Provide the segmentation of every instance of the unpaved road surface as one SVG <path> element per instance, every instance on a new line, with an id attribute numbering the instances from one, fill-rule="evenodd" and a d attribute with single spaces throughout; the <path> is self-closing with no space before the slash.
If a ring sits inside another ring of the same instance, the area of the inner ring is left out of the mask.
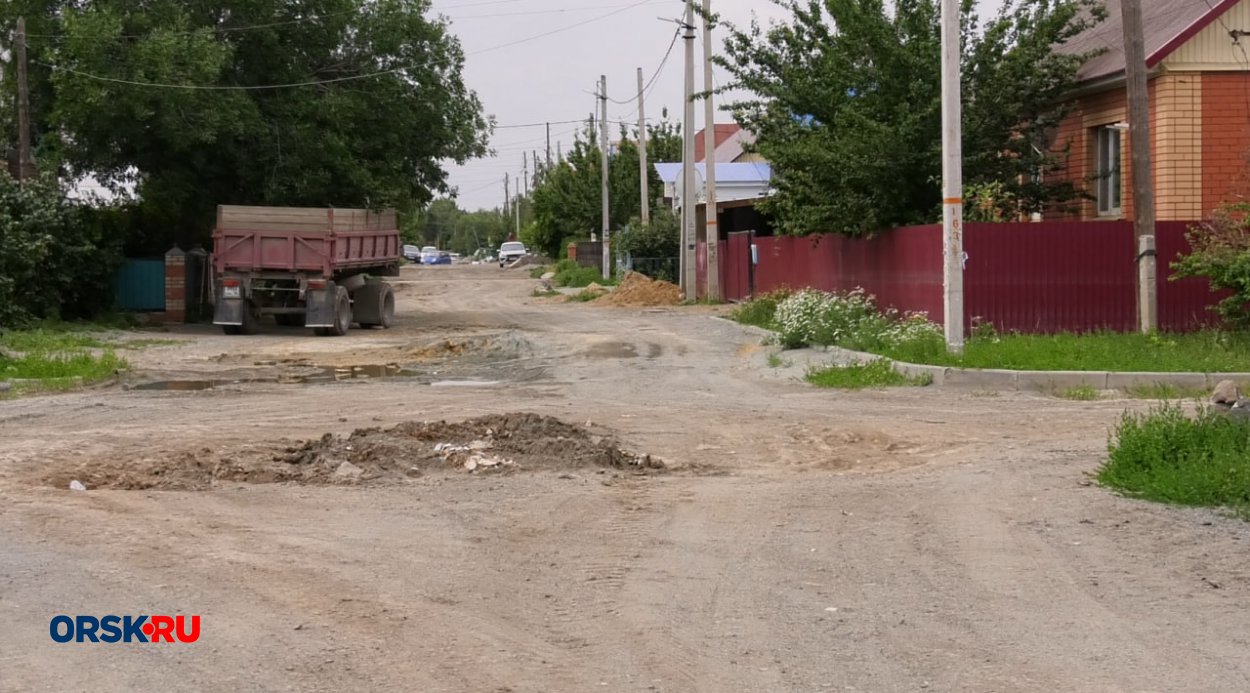
<path id="1" fill-rule="evenodd" d="M 179 343 L 138 351 L 123 383 L 90 391 L 0 402 L 0 690 L 256 690 L 327 691 L 1250 691 L 1250 529 L 1224 516 L 1122 499 L 1089 482 L 1104 453 L 1108 428 L 1132 401 L 1070 402 L 1029 394 L 910 389 L 853 393 L 815 390 L 768 367 L 759 336 L 697 307 L 646 310 L 557 303 L 530 297 L 534 283 L 522 273 L 490 267 L 433 267 L 404 271 L 396 328 L 325 339 L 273 326 L 261 337 L 227 337 L 203 325 L 173 331 Z M 48 635 L 56 615 L 200 614 L 202 633 L 193 644 L 57 644 Z M 514 463 L 467 471 L 459 458 L 434 457 L 428 432 L 476 418 L 457 445 L 504 420 L 522 423 L 479 435 Z M 609 444 L 663 461 L 663 469 L 578 453 Z M 325 464 L 322 473 L 281 474 L 296 464 Z M 67 490 L 71 478 L 87 482 L 87 493 Z"/>

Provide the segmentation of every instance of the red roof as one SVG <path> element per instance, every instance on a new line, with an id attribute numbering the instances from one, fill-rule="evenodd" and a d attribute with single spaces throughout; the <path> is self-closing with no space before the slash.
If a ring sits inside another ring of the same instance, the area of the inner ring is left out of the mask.
<path id="1" fill-rule="evenodd" d="M 1211 0 L 1211 5 L 1202 0 L 1142 0 L 1143 32 L 1148 67 L 1153 67 L 1237 4 L 1240 0 Z M 1077 74 L 1081 82 L 1122 75 L 1125 67 L 1121 2 L 1117 0 L 1104 0 L 1107 18 L 1095 26 L 1070 40 L 1057 49 L 1064 53 L 1083 53 L 1103 49 L 1103 53 L 1087 61 Z"/>
<path id="2" fill-rule="evenodd" d="M 715 124 L 714 128 L 716 147 L 718 148 L 728 140 L 735 134 L 741 130 L 741 126 L 736 123 L 731 123 L 727 124 Z M 705 129 L 700 129 L 695 136 L 695 162 L 699 162 L 704 161 Z"/>

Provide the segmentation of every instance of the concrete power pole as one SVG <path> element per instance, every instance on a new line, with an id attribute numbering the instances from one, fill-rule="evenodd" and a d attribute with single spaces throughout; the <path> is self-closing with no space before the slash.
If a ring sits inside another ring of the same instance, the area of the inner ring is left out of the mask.
<path id="1" fill-rule="evenodd" d="M 711 0 L 703 0 L 703 29 L 704 89 L 707 95 L 705 102 L 705 200 L 707 275 L 706 280 L 706 298 L 712 302 L 718 302 L 721 297 L 719 270 L 719 252 L 718 212 L 716 190 L 715 159 L 716 140 L 715 127 L 715 112 L 712 93 L 714 87 L 713 83 L 711 23 Z"/>
<path id="2" fill-rule="evenodd" d="M 609 129 L 607 111 L 606 76 L 601 75 L 599 90 L 601 133 L 601 163 L 602 243 L 602 275 L 606 280 L 611 276 L 609 186 Z"/>
<path id="3" fill-rule="evenodd" d="M 17 109 L 18 113 L 19 140 L 18 153 L 18 181 L 22 181 L 35 175 L 35 168 L 31 148 L 31 136 L 29 90 L 27 77 L 26 35 L 24 18 L 20 16 L 17 20 L 15 39 L 16 74 L 18 95 Z"/>
<path id="4" fill-rule="evenodd" d="M 684 144 L 683 155 L 682 232 L 681 263 L 681 286 L 685 300 L 694 300 L 697 296 L 697 271 L 695 250 L 697 241 L 695 199 L 694 135 L 693 131 L 694 115 L 693 93 L 694 89 L 694 21 L 693 0 L 687 0 L 684 25 L 685 57 L 685 77 L 683 131 Z"/>
<path id="5" fill-rule="evenodd" d="M 941 73 L 943 152 L 943 267 L 945 335 L 948 349 L 953 354 L 963 353 L 964 339 L 963 242 L 961 112 L 960 60 L 961 48 L 960 0 L 942 0 L 941 10 L 942 32 L 942 69 Z"/>
<path id="6" fill-rule="evenodd" d="M 546 125 L 546 166 L 549 172 L 552 165 L 551 144 L 550 124 L 549 121 Z"/>
<path id="7" fill-rule="evenodd" d="M 522 177 L 523 183 L 524 196 L 528 197 L 529 191 L 528 192 L 529 185 L 529 172 L 528 153 L 523 152 L 523 173 Z"/>
<path id="8" fill-rule="evenodd" d="M 1134 228 L 1137 244 L 1139 327 L 1144 334 L 1158 330 L 1157 278 L 1155 232 L 1155 218 L 1147 76 L 1147 69 L 1144 48 L 1142 10 L 1140 0 L 1124 0 L 1121 4 L 1126 66 L 1126 76 L 1132 173 Z"/>
<path id="9" fill-rule="evenodd" d="M 510 185 L 510 178 L 509 173 L 505 173 L 505 177 L 504 181 L 505 185 L 505 203 L 503 209 L 505 218 L 509 216 L 511 200 Z"/>
<path id="10" fill-rule="evenodd" d="M 641 206 L 640 211 L 642 224 L 649 224 L 649 186 L 647 144 L 646 121 L 644 111 L 644 88 L 643 71 L 640 66 L 637 70 L 638 96 L 638 142 L 640 166 L 640 186 Z"/>

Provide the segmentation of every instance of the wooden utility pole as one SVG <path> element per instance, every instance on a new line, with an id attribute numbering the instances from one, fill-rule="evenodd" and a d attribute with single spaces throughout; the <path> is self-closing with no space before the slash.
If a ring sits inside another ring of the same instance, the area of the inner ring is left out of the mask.
<path id="1" fill-rule="evenodd" d="M 697 240 L 695 198 L 694 110 L 693 98 L 694 86 L 694 19 L 693 0 L 686 0 L 686 12 L 684 24 L 685 58 L 685 76 L 683 130 L 684 147 L 683 160 L 682 209 L 681 286 L 685 300 L 697 299 L 697 269 L 695 252 Z"/>
<path id="2" fill-rule="evenodd" d="M 607 280 L 611 275 L 610 247 L 609 190 L 609 131 L 607 111 L 606 76 L 601 75 L 598 94 L 601 112 L 601 186 L 602 220 L 602 276 Z"/>
<path id="3" fill-rule="evenodd" d="M 638 101 L 638 143 L 640 166 L 640 191 L 641 199 L 640 216 L 642 224 L 649 225 L 649 186 L 647 144 L 646 122 L 644 110 L 644 92 L 643 69 L 637 67 Z"/>
<path id="4" fill-rule="evenodd" d="M 19 182 L 35 176 L 35 168 L 31 148 L 31 135 L 29 89 L 27 78 L 27 58 L 26 35 L 24 18 L 20 16 L 17 21 L 15 40 L 16 78 L 17 82 L 18 100 L 17 104 L 19 133 L 17 178 Z"/>
<path id="5" fill-rule="evenodd" d="M 941 11 L 942 34 L 941 49 L 942 60 L 941 91 L 943 174 L 943 242 L 944 330 L 948 351 L 955 354 L 963 353 L 964 342 L 963 242 L 961 107 L 961 39 L 960 0 L 942 0 Z"/>
<path id="6" fill-rule="evenodd" d="M 707 272 L 706 279 L 706 298 L 712 302 L 718 302 L 721 297 L 719 270 L 719 251 L 718 212 L 716 190 L 715 157 L 716 142 L 715 125 L 715 113 L 712 93 L 714 88 L 712 62 L 713 51 L 711 33 L 711 0 L 703 0 L 703 30 L 704 88 L 706 93 L 705 108 L 705 156 L 705 204 Z"/>
<path id="7" fill-rule="evenodd" d="M 1144 46 L 1142 14 L 1140 0 L 1122 0 L 1121 5 L 1126 67 L 1126 79 L 1132 172 L 1134 228 L 1137 241 L 1138 289 L 1138 324 L 1142 333 L 1150 333 L 1158 329 L 1155 240 L 1155 219 L 1148 95 L 1147 70 Z"/>

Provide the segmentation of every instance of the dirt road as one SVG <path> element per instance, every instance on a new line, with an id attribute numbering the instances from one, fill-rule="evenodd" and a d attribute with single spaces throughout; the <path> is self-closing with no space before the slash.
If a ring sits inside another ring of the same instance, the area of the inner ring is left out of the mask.
<path id="1" fill-rule="evenodd" d="M 489 267 L 430 267 L 404 271 L 397 328 L 322 339 L 272 325 L 261 337 L 227 337 L 204 326 L 175 330 L 178 344 L 139 351 L 124 385 L 0 403 L 0 690 L 585 691 L 1250 691 L 1250 529 L 1239 520 L 1121 499 L 1088 482 L 1105 449 L 1108 428 L 1131 401 L 1071 402 L 1026 394 L 913 389 L 851 393 L 815 390 L 768 367 L 759 336 L 699 308 L 630 310 L 533 299 L 526 274 Z M 487 473 L 422 461 L 396 476 L 327 476 L 316 482 L 256 483 L 301 441 L 363 428 L 520 412 L 549 415 L 666 462 L 663 470 L 541 460 Z M 48 635 L 53 615 L 201 614 L 202 636 L 193 644 L 57 644 Z M 87 482 L 87 493 L 66 490 L 69 478 Z"/>

